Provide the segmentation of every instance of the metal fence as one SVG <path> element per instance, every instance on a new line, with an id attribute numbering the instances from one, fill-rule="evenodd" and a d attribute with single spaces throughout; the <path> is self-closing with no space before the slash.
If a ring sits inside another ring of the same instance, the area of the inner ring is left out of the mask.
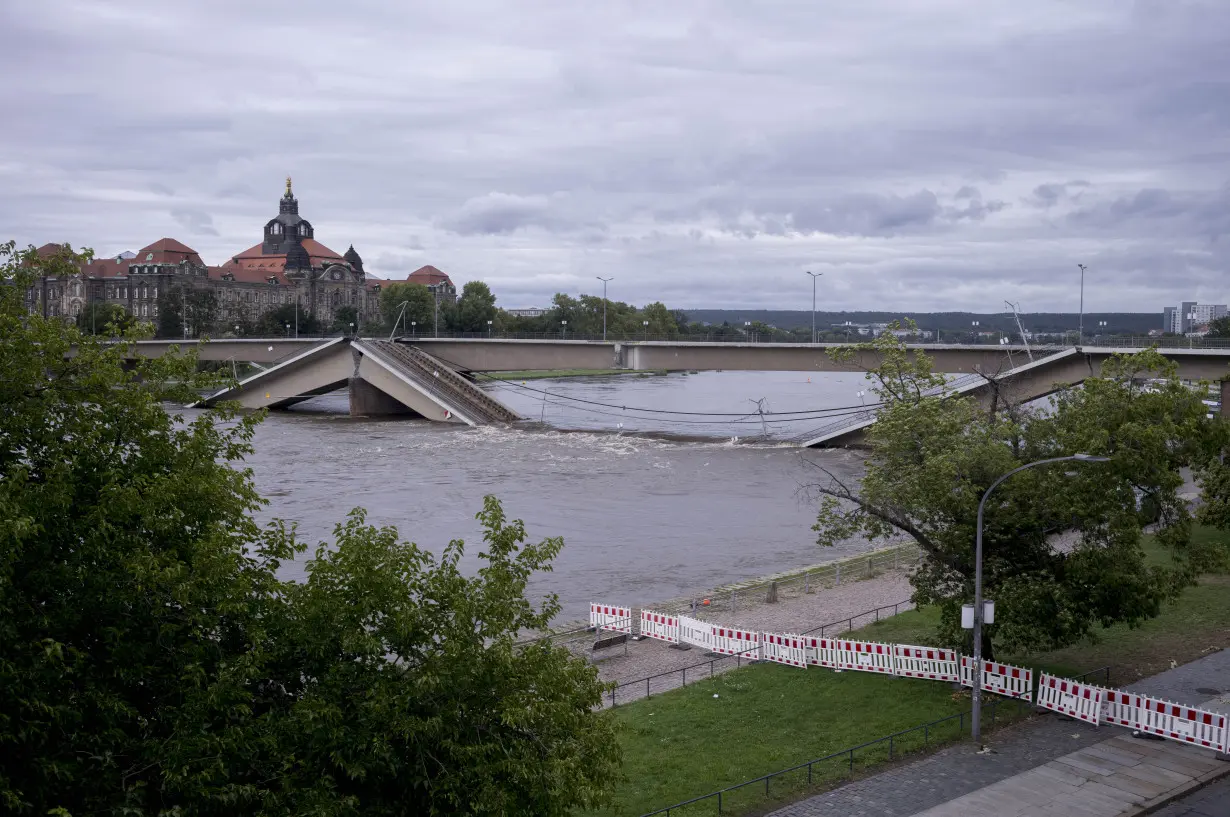
<path id="1" fill-rule="evenodd" d="M 754 659 L 745 653 L 759 651 L 757 646 L 732 655 L 723 655 L 680 668 L 618 683 L 609 690 L 609 705 L 613 707 L 619 705 L 618 690 L 625 689 L 629 691 L 624 697 L 624 703 L 651 697 L 654 692 L 660 693 L 687 686 L 689 670 L 692 674 L 693 683 L 742 666 L 743 661 L 751 663 Z M 905 600 L 894 604 L 886 605 L 804 631 L 800 635 L 818 634 L 821 638 L 830 633 L 845 632 L 855 628 L 855 623 L 870 622 L 915 608 L 911 601 Z M 640 694 L 643 684 L 644 694 Z M 677 676 L 678 683 L 673 683 Z"/>
<path id="2" fill-rule="evenodd" d="M 757 799 L 772 797 L 771 783 L 779 781 L 779 795 L 814 786 L 818 783 L 853 778 L 856 774 L 856 759 L 863 770 L 881 759 L 889 761 L 958 739 L 964 732 L 966 720 L 971 713 L 963 712 L 942 718 L 775 772 L 644 814 L 642 817 L 680 813 L 683 809 L 694 806 L 716 806 L 716 813 L 720 815 L 733 797 L 754 787 Z M 1017 720 L 1033 708 L 1032 700 L 994 698 L 982 705 L 983 719 L 993 728 L 998 724 L 1000 706 L 1014 708 L 1007 714 Z M 1109 683 L 1109 667 L 1103 667 L 1077 676 L 1073 680 L 1083 680 L 1097 674 L 1104 674 L 1105 682 Z M 783 791 L 782 784 L 789 787 Z"/>

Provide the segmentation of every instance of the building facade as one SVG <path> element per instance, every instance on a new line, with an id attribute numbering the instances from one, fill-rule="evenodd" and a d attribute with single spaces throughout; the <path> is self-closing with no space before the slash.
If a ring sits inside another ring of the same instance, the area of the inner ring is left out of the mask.
<path id="1" fill-rule="evenodd" d="M 212 292 L 213 327 L 185 327 L 185 334 L 225 334 L 236 327 L 252 326 L 268 311 L 298 302 L 300 316 L 312 315 L 326 328 L 352 308 L 360 324 L 379 318 L 380 280 L 366 278 L 362 260 L 352 245 L 341 256 L 316 240 L 312 223 L 300 216 L 289 177 L 275 217 L 266 222 L 261 242 L 232 256 L 220 266 L 208 266 L 194 249 L 172 238 L 163 238 L 135 252 L 82 264 L 74 274 L 41 277 L 26 293 L 27 308 L 46 316 L 74 319 L 97 302 L 117 304 L 135 318 L 158 323 L 160 306 L 166 308 L 166 296 L 176 290 L 181 302 L 195 293 Z M 62 250 L 61 245 L 48 244 L 38 248 L 39 255 L 50 256 Z"/>
<path id="2" fill-rule="evenodd" d="M 1163 311 L 1163 332 L 1185 335 L 1201 335 L 1207 333 L 1209 324 L 1213 321 L 1228 315 L 1230 311 L 1226 305 L 1199 304 L 1195 302 L 1182 302 L 1178 307 L 1165 307 Z"/>

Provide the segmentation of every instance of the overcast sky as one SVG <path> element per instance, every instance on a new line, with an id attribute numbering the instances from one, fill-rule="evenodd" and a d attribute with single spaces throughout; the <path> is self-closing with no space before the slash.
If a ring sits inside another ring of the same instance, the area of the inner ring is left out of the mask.
<path id="1" fill-rule="evenodd" d="M 170 235 L 194 247 L 213 265 L 257 242 L 289 175 L 318 239 L 340 253 L 352 241 L 371 273 L 394 278 L 430 262 L 457 281 L 486 279 L 505 307 L 542 305 L 555 291 L 601 293 L 596 276 L 613 276 L 611 298 L 684 307 L 811 307 L 811 271 L 820 271 L 820 308 L 999 311 L 1010 298 L 1026 311 L 1077 310 L 1080 262 L 1087 264 L 1086 310 L 1154 311 L 1181 299 L 1230 301 L 1230 3 L 1225 0 L 848 0 L 671 2 L 293 0 L 4 0 L 0 6 L 0 237 L 35 244 L 66 240 L 111 255 Z"/>

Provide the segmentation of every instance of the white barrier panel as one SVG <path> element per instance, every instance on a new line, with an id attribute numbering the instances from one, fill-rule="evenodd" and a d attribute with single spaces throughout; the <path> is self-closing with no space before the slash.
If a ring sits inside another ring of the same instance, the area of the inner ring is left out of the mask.
<path id="1" fill-rule="evenodd" d="M 1014 698 L 1033 699 L 1033 677 L 1032 670 L 983 660 L 981 684 L 983 690 Z M 964 655 L 961 659 L 961 685 L 973 687 L 973 672 L 975 664 L 973 658 Z"/>
<path id="2" fill-rule="evenodd" d="M 1148 698 L 1144 696 L 1118 690 L 1106 689 L 1100 715 L 1100 721 L 1137 730 L 1140 730 L 1140 712 Z"/>
<path id="3" fill-rule="evenodd" d="M 798 635 L 790 634 L 762 633 L 762 655 L 766 660 L 798 667 L 805 667 L 807 662 L 805 655 L 805 643 L 808 639 Z"/>
<path id="4" fill-rule="evenodd" d="M 640 635 L 673 644 L 679 643 L 679 617 L 642 609 L 640 623 Z"/>
<path id="5" fill-rule="evenodd" d="M 905 677 L 955 682 L 960 681 L 960 655 L 952 650 L 904 645 L 893 645 L 893 653 L 895 674 Z"/>
<path id="6" fill-rule="evenodd" d="M 839 656 L 836 639 L 809 637 L 803 637 L 804 655 L 804 664 L 838 669 Z"/>
<path id="7" fill-rule="evenodd" d="M 709 650 L 713 649 L 712 625 L 686 616 L 678 616 L 680 642 Z"/>
<path id="8" fill-rule="evenodd" d="M 590 618 L 590 626 L 602 630 L 609 630 L 628 634 L 632 634 L 632 613 L 631 608 L 591 603 Z"/>
<path id="9" fill-rule="evenodd" d="M 894 674 L 893 650 L 891 645 L 873 642 L 850 641 L 837 639 L 833 641 L 837 645 L 838 661 L 837 669 L 859 670 L 887 674 Z"/>
<path id="10" fill-rule="evenodd" d="M 1037 705 L 1095 725 L 1099 724 L 1105 688 L 1084 684 L 1043 673 L 1039 683 L 1037 699 Z"/>
<path id="11" fill-rule="evenodd" d="M 713 651 L 719 653 L 729 655 L 741 655 L 746 658 L 754 660 L 760 658 L 760 633 L 734 629 L 718 625 L 712 625 Z"/>
<path id="12" fill-rule="evenodd" d="M 1211 712 L 1137 695 L 1143 705 L 1137 709 L 1139 731 L 1155 734 L 1169 739 L 1213 749 L 1222 753 L 1230 750 L 1226 716 L 1219 713 Z"/>

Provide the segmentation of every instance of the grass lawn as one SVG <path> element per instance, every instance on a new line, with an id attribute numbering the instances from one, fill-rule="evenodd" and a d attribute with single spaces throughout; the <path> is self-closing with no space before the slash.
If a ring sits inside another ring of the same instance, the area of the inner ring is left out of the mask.
<path id="1" fill-rule="evenodd" d="M 625 782 L 617 788 L 615 805 L 596 814 L 632 817 L 968 709 L 968 692 L 954 692 L 948 684 L 887 677 L 857 671 L 844 673 L 761 664 L 725 673 L 715 679 L 618 707 L 612 714 L 622 726 Z M 1134 629 L 1119 625 L 1099 631 L 1095 640 L 1052 652 L 1025 656 L 1001 655 L 999 660 L 1071 675 L 1109 665 L 1112 686 L 1121 686 L 1208 653 L 1213 648 L 1230 648 L 1230 575 L 1207 576 L 1164 609 L 1161 615 Z M 855 637 L 877 641 L 924 644 L 933 641 L 938 611 L 925 609 L 885 619 L 856 631 Z M 762 784 L 723 797 L 724 814 L 754 814 L 807 788 L 806 771 L 770 783 L 771 798 L 766 800 Z M 849 773 L 845 759 L 814 768 L 814 783 L 820 786 Z M 887 761 L 887 746 L 859 752 L 854 771 Z M 958 737 L 956 721 L 928 736 L 929 744 Z M 896 752 L 923 749 L 922 733 L 897 742 Z M 716 803 L 708 801 L 671 814 L 715 814 Z M 1197 536 L 1221 535 L 1214 531 L 1199 530 Z"/>

